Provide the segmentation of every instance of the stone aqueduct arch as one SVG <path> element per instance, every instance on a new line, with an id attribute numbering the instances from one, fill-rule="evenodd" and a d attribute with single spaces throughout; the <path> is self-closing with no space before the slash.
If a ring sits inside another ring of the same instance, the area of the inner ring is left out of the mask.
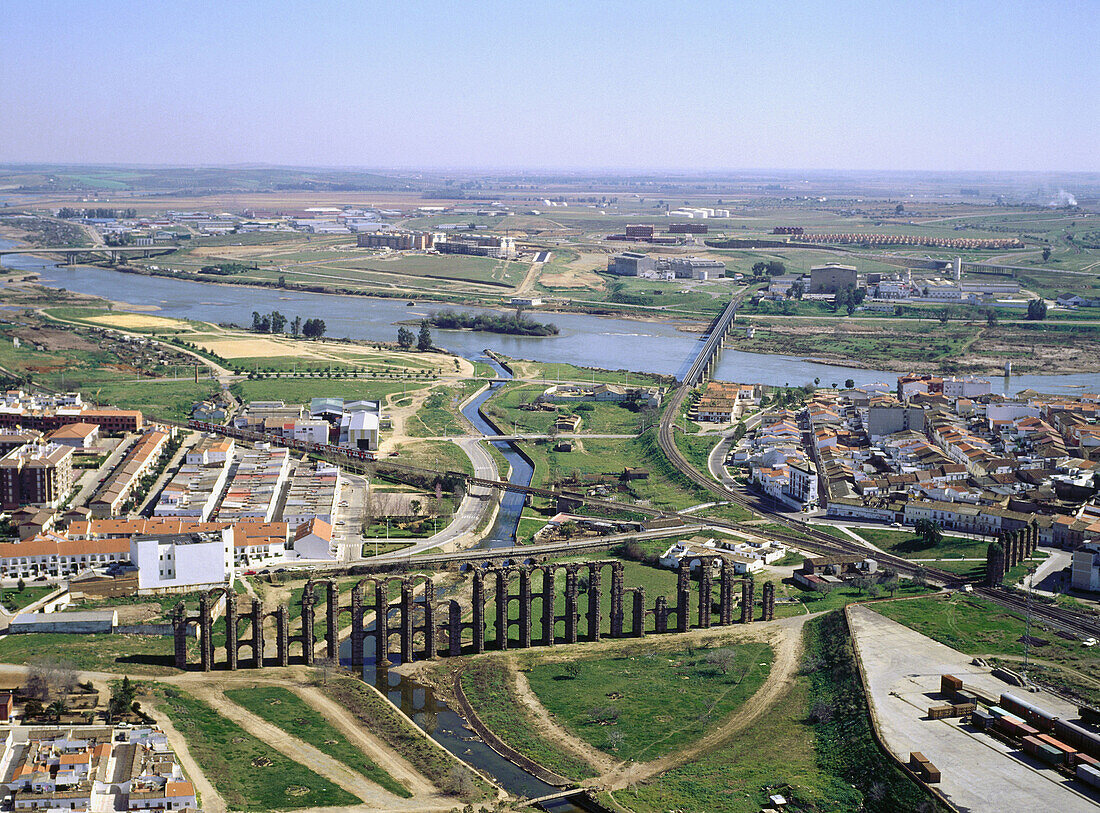
<path id="1" fill-rule="evenodd" d="M 241 620 L 232 591 L 217 587 L 202 594 L 197 617 L 189 616 L 183 601 L 176 605 L 172 615 L 175 638 L 175 665 L 182 669 L 187 667 L 187 635 L 190 624 L 198 624 L 201 671 L 214 669 L 213 607 L 224 596 L 226 629 L 225 669 L 264 667 L 264 622 L 274 618 L 277 666 L 291 663 L 291 644 L 301 645 L 301 662 L 311 666 L 315 660 L 318 591 L 324 595 L 325 655 L 333 660 L 339 657 L 339 624 L 344 612 L 350 615 L 351 663 L 364 664 L 367 637 L 373 637 L 376 663 L 389 664 L 391 653 L 399 655 L 402 662 L 514 647 L 525 648 L 600 639 L 603 634 L 604 571 L 610 569 L 609 637 L 644 637 L 650 617 L 656 634 L 691 630 L 693 614 L 698 628 L 710 628 L 714 622 L 714 577 L 710 567 L 700 566 L 694 580 L 689 559 L 678 566 L 674 606 L 666 596 L 657 596 L 652 609 L 647 609 L 645 587 L 626 587 L 623 562 L 614 559 L 585 562 L 513 565 L 472 570 L 471 599 L 468 619 L 458 599 L 436 600 L 435 584 L 426 575 L 366 577 L 353 584 L 349 606 L 341 607 L 335 580 L 307 581 L 300 600 L 302 630 L 292 637 L 289 632 L 289 609 L 284 604 L 267 613 L 261 601 L 255 598 L 247 615 L 251 628 L 245 639 L 240 637 Z M 753 621 L 756 587 L 752 578 L 739 578 L 725 562 L 718 577 L 718 626 L 732 625 L 736 582 L 741 581 L 741 624 Z M 774 619 L 774 584 L 763 585 L 761 621 Z M 564 571 L 564 613 L 557 613 L 559 571 Z M 587 609 L 582 620 L 579 606 L 583 577 L 587 577 Z M 493 613 L 495 637 L 487 642 L 487 610 Z M 240 649 L 248 647 L 251 658 L 241 661 Z M 534 588 L 534 574 L 542 574 L 541 588 Z M 396 650 L 389 645 L 394 635 L 399 636 Z M 368 613 L 374 613 L 373 630 L 367 622 Z M 393 604 L 390 597 L 396 588 L 398 600 Z M 533 633 L 537 619 L 540 635 Z"/>

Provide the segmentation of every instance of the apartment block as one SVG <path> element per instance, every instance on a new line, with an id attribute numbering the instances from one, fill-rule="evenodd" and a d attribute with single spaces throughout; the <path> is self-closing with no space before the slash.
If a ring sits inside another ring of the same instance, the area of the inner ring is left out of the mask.
<path id="1" fill-rule="evenodd" d="M 32 505 L 54 508 L 69 494 L 75 482 L 72 461 L 74 451 L 72 447 L 51 443 L 43 445 L 29 444 L 10 450 L 0 461 L 0 505 L 9 510 L 24 505 Z"/>

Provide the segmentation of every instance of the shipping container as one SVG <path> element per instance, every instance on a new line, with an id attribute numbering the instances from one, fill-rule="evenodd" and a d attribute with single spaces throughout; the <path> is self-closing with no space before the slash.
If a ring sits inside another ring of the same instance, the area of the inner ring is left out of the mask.
<path id="1" fill-rule="evenodd" d="M 957 715 L 969 714 L 976 708 L 976 704 L 971 702 L 965 703 L 955 703 L 952 707 Z"/>
<path id="2" fill-rule="evenodd" d="M 977 703 L 978 699 L 977 695 L 974 692 L 965 690 L 960 690 L 955 693 L 955 702 L 960 703 Z"/>
<path id="3" fill-rule="evenodd" d="M 1000 717 L 1004 716 L 1007 712 L 1003 709 L 997 706 L 990 706 L 989 711 L 992 716 L 999 719 Z"/>
<path id="4" fill-rule="evenodd" d="M 1087 764 L 1096 767 L 1100 767 L 1100 760 L 1097 759 L 1083 752 L 1079 752 L 1074 755 L 1074 760 L 1076 764 Z"/>
<path id="5" fill-rule="evenodd" d="M 1025 723 L 1019 725 L 1017 728 L 1017 733 L 1021 736 L 1037 736 L 1040 732 L 1035 728 Z"/>
<path id="6" fill-rule="evenodd" d="M 950 705 L 937 706 L 929 707 L 928 712 L 928 718 L 933 720 L 940 719 L 949 718 L 957 715 L 954 707 Z"/>
<path id="7" fill-rule="evenodd" d="M 1032 755 L 1037 755 L 1039 747 L 1042 743 L 1035 737 L 1030 735 L 1022 738 L 1022 747 L 1025 752 Z"/>
<path id="8" fill-rule="evenodd" d="M 1047 734 L 1038 735 L 1039 740 L 1067 754 L 1077 753 L 1075 748 L 1064 743 Z"/>
<path id="9" fill-rule="evenodd" d="M 983 730 L 991 726 L 995 718 L 986 710 L 979 707 L 974 710 L 971 715 L 971 724 L 977 728 Z"/>
<path id="10" fill-rule="evenodd" d="M 911 767 L 916 767 L 920 764 L 929 762 L 922 752 L 910 752 L 910 759 L 909 763 Z"/>
<path id="11" fill-rule="evenodd" d="M 941 772 L 931 763 L 921 763 L 918 768 L 917 772 L 925 782 L 931 784 L 941 782 Z"/>
<path id="12" fill-rule="evenodd" d="M 1076 769 L 1076 776 L 1083 781 L 1095 788 L 1100 788 L 1100 769 L 1090 765 L 1084 764 L 1079 764 Z"/>
<path id="13" fill-rule="evenodd" d="M 1044 743 L 1040 743 L 1037 749 L 1036 755 L 1042 760 L 1048 764 L 1055 765 L 1063 764 L 1066 760 L 1066 754 L 1060 750 Z"/>
<path id="14" fill-rule="evenodd" d="M 947 674 L 941 675 L 940 693 L 951 694 L 963 688 L 963 681 L 955 676 Z"/>

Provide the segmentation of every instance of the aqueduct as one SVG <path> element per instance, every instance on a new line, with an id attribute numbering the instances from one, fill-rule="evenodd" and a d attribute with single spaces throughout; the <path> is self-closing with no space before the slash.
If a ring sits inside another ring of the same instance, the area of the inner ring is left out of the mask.
<path id="1" fill-rule="evenodd" d="M 261 601 L 253 598 L 250 611 L 241 617 L 231 591 L 218 587 L 201 595 L 197 617 L 189 614 L 184 601 L 174 608 L 175 666 L 188 669 L 188 626 L 198 623 L 199 668 L 205 672 L 215 668 L 213 608 L 220 599 L 225 598 L 225 669 L 290 665 L 292 644 L 300 647 L 300 662 L 312 666 L 319 643 L 316 639 L 316 608 L 319 590 L 324 593 L 324 656 L 338 659 L 340 622 L 344 612 L 350 615 L 351 663 L 361 667 L 366 661 L 366 638 L 373 637 L 375 661 L 383 665 L 396 655 L 401 662 L 482 652 L 600 640 L 604 633 L 604 573 L 610 568 L 610 582 L 607 633 L 611 638 L 643 638 L 650 626 L 655 634 L 682 632 L 695 628 L 732 625 L 735 602 L 740 604 L 739 623 L 753 622 L 757 586 L 751 578 L 738 578 L 728 561 L 723 563 L 717 579 L 718 606 L 715 614 L 713 572 L 706 563 L 701 563 L 693 580 L 691 561 L 685 559 L 678 566 L 674 604 L 661 594 L 649 609 L 644 586 L 626 587 L 623 562 L 616 560 L 505 566 L 472 571 L 471 600 L 467 609 L 455 598 L 437 601 L 435 585 L 427 575 L 366 577 L 353 584 L 349 606 L 341 607 L 335 580 L 307 581 L 298 604 L 301 619 L 299 633 L 290 634 L 291 607 L 282 605 L 267 613 Z M 766 582 L 761 591 L 761 621 L 774 619 L 774 584 Z M 275 655 L 272 663 L 265 660 L 264 631 L 267 619 L 274 619 Z M 241 624 L 247 620 L 251 629 L 241 638 Z M 396 604 L 390 600 L 394 586 L 400 592 Z M 248 660 L 239 657 L 244 646 L 250 649 Z M 564 576 L 563 591 L 557 591 L 558 578 Z M 580 598 L 587 597 L 583 620 Z M 485 639 L 491 621 L 493 637 Z M 397 649 L 389 645 L 396 634 Z M 740 602 L 735 594 L 740 581 Z M 485 615 L 491 604 L 492 619 Z"/>

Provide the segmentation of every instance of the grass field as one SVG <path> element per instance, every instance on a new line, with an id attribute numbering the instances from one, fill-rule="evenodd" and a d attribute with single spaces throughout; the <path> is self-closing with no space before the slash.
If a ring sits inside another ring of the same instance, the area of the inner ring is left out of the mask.
<path id="1" fill-rule="evenodd" d="M 414 415 L 405 420 L 405 433 L 415 437 L 454 436 L 465 434 L 468 429 L 468 423 L 459 415 L 459 405 L 485 384 L 475 379 L 461 382 L 455 385 L 442 386 L 435 388 Z"/>
<path id="2" fill-rule="evenodd" d="M 788 692 L 773 705 L 761 719 L 715 749 L 642 784 L 615 792 L 613 801 L 639 813 L 755 813 L 768 805 L 769 794 L 782 793 L 793 811 L 866 811 L 876 813 L 919 810 L 928 797 L 879 751 L 872 738 L 865 703 L 839 613 L 808 622 L 805 634 L 805 666 L 796 676 Z M 809 713 L 818 702 L 845 709 L 828 720 L 813 721 Z"/>
<path id="3" fill-rule="evenodd" d="M 24 664 L 39 658 L 47 651 L 53 658 L 72 662 L 77 669 L 87 671 L 102 671 L 133 674 L 162 674 L 175 673 L 172 638 L 168 636 L 97 634 L 30 633 L 22 635 L 8 636 L 0 639 L 0 663 Z"/>
<path id="4" fill-rule="evenodd" d="M 419 382 L 386 382 L 346 379 L 280 378 L 241 381 L 234 384 L 231 389 L 242 401 L 263 400 L 280 400 L 290 404 L 307 404 L 315 397 L 333 397 L 348 400 L 375 400 L 383 398 L 388 394 L 419 389 L 426 385 Z"/>
<path id="5" fill-rule="evenodd" d="M 513 689 L 508 671 L 498 659 L 492 658 L 472 659 L 461 672 L 461 682 L 464 693 L 484 724 L 510 746 L 539 764 L 563 776 L 576 780 L 584 779 L 595 775 L 593 768 L 587 763 L 559 747 L 551 740 L 539 735 L 532 719 L 522 706 Z"/>
<path id="6" fill-rule="evenodd" d="M 543 705 L 573 733 L 604 752 L 633 761 L 644 761 L 674 752 L 701 737 L 735 711 L 764 683 L 774 657 L 770 647 L 763 643 L 724 644 L 719 648 L 731 654 L 733 663 L 717 665 L 709 660 L 717 650 L 654 651 L 649 647 L 633 645 L 614 657 L 576 659 L 580 671 L 574 678 L 564 670 L 566 662 L 534 662 L 528 672 L 529 683 Z"/>
<path id="7" fill-rule="evenodd" d="M 349 742 L 343 734 L 297 695 L 284 687 L 256 686 L 248 689 L 231 689 L 224 692 L 229 699 L 342 763 L 389 791 L 404 798 L 409 798 L 412 793 L 388 773 L 372 761 L 356 746 Z"/>
<path id="8" fill-rule="evenodd" d="M 532 404 L 547 388 L 541 384 L 507 384 L 500 388 L 482 409 L 503 429 L 510 432 L 514 426 L 520 432 L 543 434 L 550 432 L 558 416 L 573 415 L 581 417 L 580 434 L 634 434 L 640 431 L 642 423 L 646 416 L 615 403 L 584 403 L 573 405 L 559 405 L 555 411 L 520 409 L 521 405 Z M 650 426 L 656 418 L 648 415 Z"/>
<path id="9" fill-rule="evenodd" d="M 985 558 L 989 544 L 988 540 L 946 535 L 939 544 L 933 547 L 925 547 L 920 537 L 910 530 L 893 530 L 857 527 L 853 529 L 855 533 L 875 545 L 891 553 L 909 559 L 920 559 Z"/>
<path id="10" fill-rule="evenodd" d="M 163 706 L 175 726 L 186 737 L 189 751 L 232 810 L 258 811 L 360 804 L 358 799 L 302 765 L 294 762 L 220 715 L 205 703 L 179 690 L 168 687 L 163 690 Z"/>
<path id="11" fill-rule="evenodd" d="M 960 594 L 934 596 L 875 605 L 874 610 L 965 654 L 1004 659 L 1012 668 L 1018 669 L 1024 653 L 1022 639 L 1026 630 L 1025 619 L 977 596 Z M 1041 645 L 1032 644 L 1029 655 L 1034 660 L 1028 674 L 1039 682 L 1049 684 L 1095 705 L 1100 702 L 1100 653 L 1084 647 L 1076 640 L 1067 640 L 1053 632 L 1033 624 L 1032 637 L 1046 642 Z"/>
<path id="12" fill-rule="evenodd" d="M 56 587 L 49 585 L 26 585 L 23 590 L 8 588 L 0 591 L 0 604 L 11 611 L 18 611 L 55 591 Z"/>

